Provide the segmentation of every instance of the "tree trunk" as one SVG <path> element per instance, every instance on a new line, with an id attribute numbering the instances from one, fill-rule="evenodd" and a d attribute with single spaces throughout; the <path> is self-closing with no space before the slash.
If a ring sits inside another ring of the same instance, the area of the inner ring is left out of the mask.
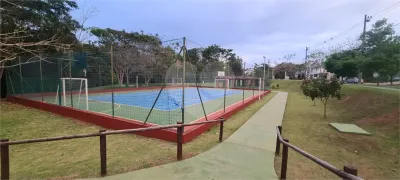
<path id="1" fill-rule="evenodd" d="M 146 86 L 149 86 L 149 83 L 151 79 L 151 77 L 146 77 L 146 81 L 145 79 L 146 83 Z"/>
<path id="2" fill-rule="evenodd" d="M 124 73 L 119 73 L 118 75 L 119 85 L 122 85 L 123 83 L 123 81 Z"/>
<path id="3" fill-rule="evenodd" d="M 1 80 L 4 70 L 4 68 L 0 67 L 0 78 Z M 3 64 L 0 64 L 1 67 Z"/>
<path id="4" fill-rule="evenodd" d="M 127 72 L 126 74 L 125 72 L 126 78 L 126 83 L 128 87 L 129 85 L 129 72 Z"/>
<path id="5" fill-rule="evenodd" d="M 313 106 L 316 106 L 315 99 L 313 101 Z"/>
<path id="6" fill-rule="evenodd" d="M 327 103 L 325 101 L 324 106 L 324 118 L 326 118 L 326 109 Z"/>
<path id="7" fill-rule="evenodd" d="M 394 76 L 390 75 L 390 84 L 392 87 L 393 83 L 393 77 Z"/>

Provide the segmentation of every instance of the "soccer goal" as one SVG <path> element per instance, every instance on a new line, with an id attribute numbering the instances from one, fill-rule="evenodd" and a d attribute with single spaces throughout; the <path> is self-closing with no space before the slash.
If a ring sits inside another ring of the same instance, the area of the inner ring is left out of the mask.
<path id="1" fill-rule="evenodd" d="M 225 86 L 228 90 L 230 86 L 229 82 L 229 79 L 215 79 L 214 87 L 217 88 L 225 88 Z"/>
<path id="2" fill-rule="evenodd" d="M 77 102 L 77 104 L 73 106 L 79 108 L 83 106 L 87 106 L 80 109 L 84 109 L 89 110 L 88 95 L 88 83 L 87 78 L 61 78 L 62 83 L 62 87 L 63 105 L 67 107 L 67 104 L 72 103 L 71 101 Z M 67 91 L 71 94 L 73 94 L 71 100 L 67 99 Z"/>

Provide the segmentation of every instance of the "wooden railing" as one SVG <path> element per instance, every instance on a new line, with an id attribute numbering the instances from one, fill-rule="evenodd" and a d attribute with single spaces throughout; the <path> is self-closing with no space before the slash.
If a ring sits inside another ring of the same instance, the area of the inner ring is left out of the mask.
<path id="1" fill-rule="evenodd" d="M 330 164 L 314 156 L 295 146 L 291 144 L 290 144 L 288 139 L 283 139 L 281 135 L 282 131 L 282 127 L 281 126 L 277 126 L 276 131 L 277 129 L 277 135 L 276 148 L 275 152 L 277 156 L 280 152 L 280 146 L 281 142 L 283 144 L 281 170 L 280 179 L 286 179 L 287 166 L 288 156 L 288 147 L 289 147 L 298 153 L 309 159 L 313 161 L 322 167 L 328 170 L 338 176 L 344 179 L 358 180 L 362 180 L 362 178 L 357 176 L 357 169 L 354 167 L 345 165 L 343 170 L 341 170 Z"/>
<path id="2" fill-rule="evenodd" d="M 10 179 L 10 175 L 9 174 L 10 170 L 9 151 L 9 146 L 14 145 L 34 143 L 54 141 L 73 139 L 92 137 L 99 136 L 100 142 L 100 174 L 103 176 L 107 175 L 107 145 L 106 136 L 116 134 L 135 133 L 140 132 L 157 130 L 166 129 L 177 128 L 177 160 L 182 160 L 182 154 L 183 134 L 185 126 L 191 126 L 204 124 L 215 123 L 220 123 L 219 141 L 222 142 L 223 136 L 223 127 L 225 119 L 221 119 L 217 120 L 210 120 L 202 122 L 193 123 L 187 124 L 183 124 L 180 122 L 174 125 L 158 126 L 146 128 L 129 129 L 119 130 L 111 130 L 107 131 L 105 130 L 101 130 L 97 133 L 85 134 L 73 135 L 56 137 L 46 138 L 31 139 L 25 140 L 9 141 L 9 139 L 0 139 L 1 165 L 1 180 Z"/>

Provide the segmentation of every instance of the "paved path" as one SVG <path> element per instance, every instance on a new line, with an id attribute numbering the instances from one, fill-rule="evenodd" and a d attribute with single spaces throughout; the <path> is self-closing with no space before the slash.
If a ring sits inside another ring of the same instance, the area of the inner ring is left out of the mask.
<path id="1" fill-rule="evenodd" d="M 287 97 L 287 93 L 283 92 L 278 92 L 272 99 L 257 112 L 241 127 L 233 134 L 228 139 L 209 150 L 199 155 L 182 161 L 159 166 L 155 167 L 127 173 L 104 177 L 99 179 L 176 179 L 197 179 L 201 180 L 210 179 L 224 179 L 228 180 L 237 179 L 244 179 L 248 180 L 255 179 L 278 179 L 274 169 L 274 155 L 276 140 L 276 132 L 275 127 L 281 124 L 286 104 Z"/>

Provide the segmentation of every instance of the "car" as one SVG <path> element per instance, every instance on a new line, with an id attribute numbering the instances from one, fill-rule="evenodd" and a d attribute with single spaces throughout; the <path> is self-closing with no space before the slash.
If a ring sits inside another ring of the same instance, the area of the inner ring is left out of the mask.
<path id="1" fill-rule="evenodd" d="M 359 82 L 358 79 L 359 78 L 353 77 L 349 78 L 348 77 L 345 81 L 346 83 L 350 83 L 355 84 Z"/>

